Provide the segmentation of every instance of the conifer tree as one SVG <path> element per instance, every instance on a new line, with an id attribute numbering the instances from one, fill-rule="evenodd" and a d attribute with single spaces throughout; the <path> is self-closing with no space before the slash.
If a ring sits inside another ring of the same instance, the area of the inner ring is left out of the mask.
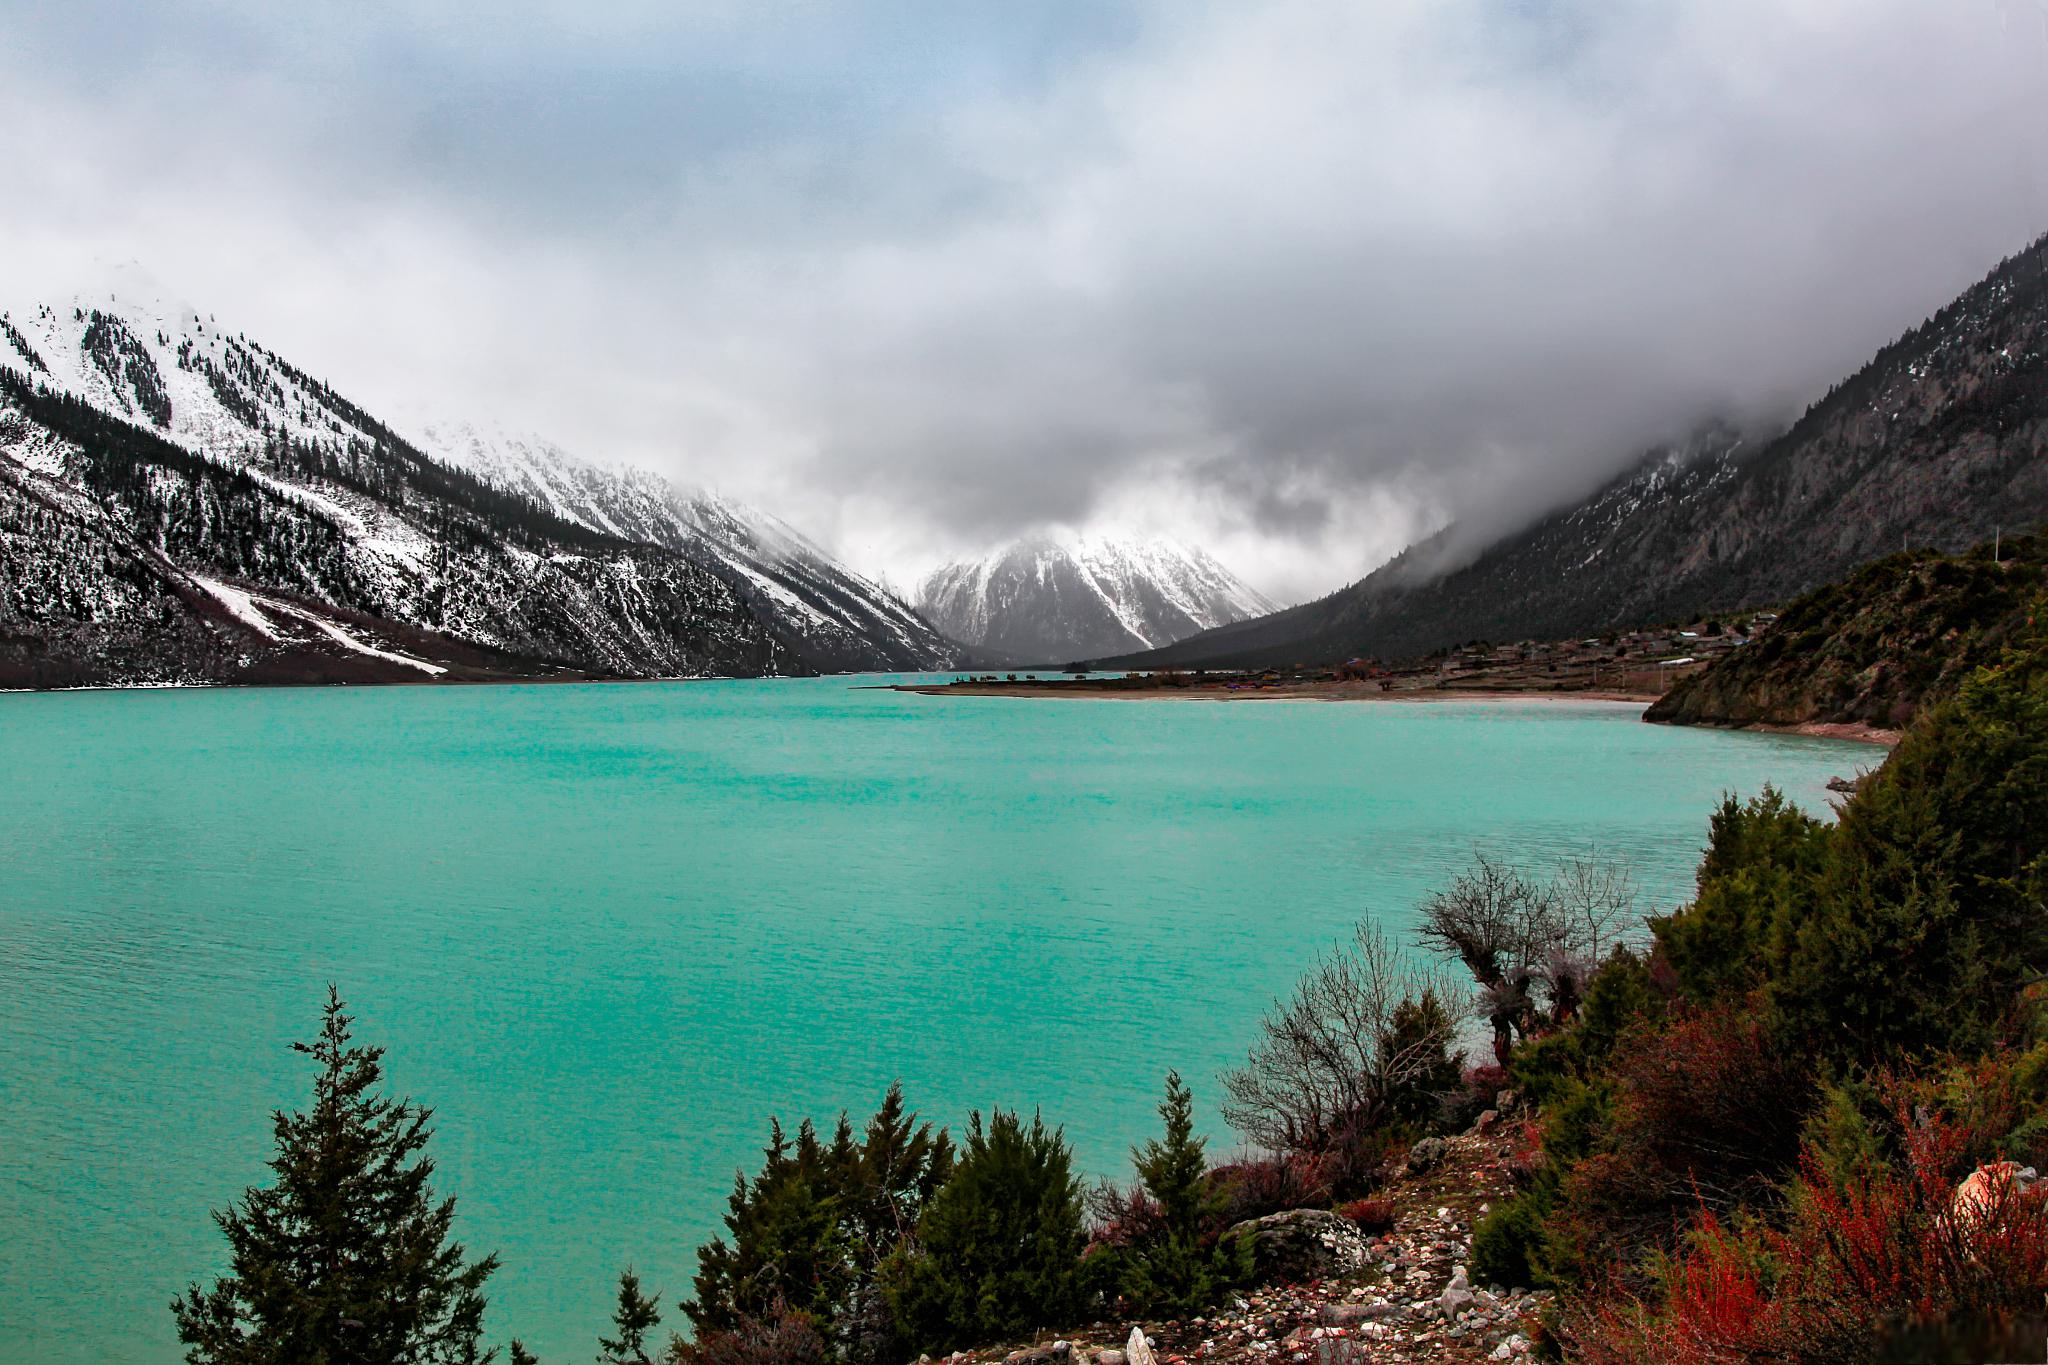
<path id="1" fill-rule="evenodd" d="M 1223 1202 L 1208 1180 L 1205 1138 L 1193 1134 L 1192 1095 L 1176 1071 L 1169 1071 L 1160 1112 L 1165 1128 L 1164 1139 L 1153 1139 L 1131 1153 L 1143 1189 L 1158 1208 L 1157 1222 L 1121 1251 L 1118 1286 L 1125 1299 L 1143 1310 L 1184 1315 L 1210 1306 L 1225 1290 L 1248 1275 L 1250 1247 L 1213 1236 Z"/>
<path id="2" fill-rule="evenodd" d="M 206 1291 L 194 1285 L 171 1304 L 189 1365 L 483 1365 L 497 1354 L 480 1346 L 485 1282 L 498 1265 L 494 1255 L 470 1262 L 451 1234 L 455 1202 L 434 1198 L 428 1108 L 380 1094 L 382 1048 L 354 1045 L 343 1003 L 332 986 L 317 1040 L 292 1046 L 318 1064 L 310 1112 L 273 1114 L 275 1183 L 246 1190 L 239 1202 L 213 1216 L 230 1244 L 231 1270 Z"/>
<path id="3" fill-rule="evenodd" d="M 974 1342 L 1024 1336 L 1039 1327 L 1073 1319 L 1083 1300 L 1079 1260 L 1084 1243 L 1082 1191 L 1072 1172 L 1071 1152 L 1060 1130 L 1047 1128 L 1038 1116 L 1026 1127 L 1016 1113 L 996 1109 L 985 1126 L 978 1111 L 971 1116 L 966 1148 L 952 1174 L 924 1210 L 918 1226 L 915 1253 L 904 1257 L 890 1297 L 900 1327 L 918 1348 L 935 1351 Z"/>
<path id="4" fill-rule="evenodd" d="M 613 1318 L 613 1327 L 617 1335 L 614 1339 L 600 1338 L 600 1365 L 652 1365 L 645 1348 L 647 1334 L 661 1322 L 657 1295 L 650 1298 L 642 1294 L 638 1275 L 629 1267 L 620 1274 L 617 1306 Z"/>
<path id="5" fill-rule="evenodd" d="M 883 1264 L 912 1238 L 922 1210 L 953 1169 L 953 1152 L 948 1136 L 908 1111 L 899 1085 L 893 1085 L 859 1137 L 843 1113 L 828 1143 L 805 1120 L 792 1141 L 775 1121 L 756 1177 L 737 1176 L 725 1220 L 727 1234 L 699 1248 L 693 1298 L 684 1306 L 700 1338 L 738 1332 L 796 1314 L 831 1342 L 837 1355 L 854 1363 L 895 1358 L 898 1346 L 879 1284 Z"/>

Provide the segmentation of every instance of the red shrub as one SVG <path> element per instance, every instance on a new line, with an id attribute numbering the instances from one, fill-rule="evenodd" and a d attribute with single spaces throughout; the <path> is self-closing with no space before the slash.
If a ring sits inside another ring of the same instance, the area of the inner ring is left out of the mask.
<path id="1" fill-rule="evenodd" d="M 1313 1156 L 1300 1154 L 1247 1160 L 1211 1170 L 1209 1180 L 1222 1198 L 1225 1225 L 1290 1209 L 1327 1206 L 1333 1194 L 1324 1162 Z"/>
<path id="2" fill-rule="evenodd" d="M 1958 1213 L 1957 1180 L 1989 1155 L 1979 1128 L 1909 1103 L 1900 1087 L 1894 1087 L 1899 1158 L 1844 1182 L 1828 1176 L 1814 1150 L 1805 1152 L 1785 1228 L 1729 1232 L 1710 1211 L 1701 1208 L 1684 1250 L 1668 1264 L 1654 1293 L 1638 1296 L 1615 1289 L 1572 1325 L 1573 1344 L 1587 1361 L 1707 1365 L 1757 1358 L 1848 1361 L 1909 1358 L 1917 1342 L 1992 1334 L 2038 1308 L 2048 1287 L 2048 1190 L 2022 1190 L 2010 1178 L 1988 1181 L 1982 1200 Z"/>
<path id="3" fill-rule="evenodd" d="M 830 1358 L 825 1342 L 806 1316 L 785 1311 L 767 1320 L 747 1320 L 733 1330 L 706 1333 L 694 1342 L 675 1342 L 666 1356 L 667 1365 L 826 1365 Z"/>
<path id="4" fill-rule="evenodd" d="M 1678 1190 L 1703 1189 L 1714 1202 L 1734 1202 L 1757 1190 L 1775 1185 L 1797 1161 L 1803 1117 L 1813 1105 L 1815 1091 L 1806 1067 L 1773 1040 L 1759 1015 L 1740 1002 L 1711 1009 L 1676 1012 L 1660 1027 L 1633 1035 L 1618 1051 L 1613 1069 L 1621 1083 L 1621 1144 L 1632 1160 L 1650 1162 L 1671 1175 Z"/>
<path id="5" fill-rule="evenodd" d="M 1384 1198 L 1362 1198 L 1340 1205 L 1335 1212 L 1367 1231 L 1377 1233 L 1391 1230 L 1395 1222 L 1395 1208 L 1392 1201 Z"/>

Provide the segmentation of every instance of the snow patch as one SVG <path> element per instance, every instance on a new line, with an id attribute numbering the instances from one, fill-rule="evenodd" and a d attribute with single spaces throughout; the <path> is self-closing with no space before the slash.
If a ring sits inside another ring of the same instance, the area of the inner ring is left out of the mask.
<path id="1" fill-rule="evenodd" d="M 249 593 L 216 580 L 189 571 L 186 576 L 191 583 L 215 599 L 235 618 L 264 637 L 274 641 L 282 638 L 258 608 L 256 599 Z"/>

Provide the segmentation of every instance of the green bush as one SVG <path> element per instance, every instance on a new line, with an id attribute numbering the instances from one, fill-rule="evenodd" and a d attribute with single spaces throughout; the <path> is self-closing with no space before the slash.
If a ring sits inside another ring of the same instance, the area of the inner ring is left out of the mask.
<path id="1" fill-rule="evenodd" d="M 1073 1322 L 1082 1309 L 1081 1255 L 1085 1241 L 1081 1187 L 1072 1173 L 1070 1151 L 1059 1129 L 1047 1129 L 1038 1115 L 1026 1126 L 1016 1113 L 996 1109 L 985 1126 L 978 1111 L 971 1117 L 965 1148 L 954 1171 L 925 1208 L 917 1225 L 914 1249 L 899 1255 L 888 1293 L 896 1323 L 914 1349 L 936 1353 L 965 1345 L 1025 1337 L 1039 1327 Z"/>
<path id="2" fill-rule="evenodd" d="M 1824 868 L 1833 831 L 1769 788 L 1747 803 L 1728 796 L 1711 820 L 1708 851 L 1699 872 L 1696 899 L 1680 913 L 1652 922 L 1657 945 L 1685 995 L 1695 1001 L 1710 1001 L 1751 991 L 1781 968 L 1798 923 L 1807 911 Z"/>
<path id="3" fill-rule="evenodd" d="M 1541 1187 L 1524 1192 L 1499 1205 L 1474 1227 L 1470 1255 L 1470 1274 L 1476 1283 L 1513 1287 L 1542 1286 L 1548 1281 L 1536 1268 L 1540 1260 L 1544 1220 L 1549 1211 L 1550 1193 Z"/>
<path id="4" fill-rule="evenodd" d="M 2020 987 L 2048 966 L 2048 760 L 2048 652 L 2037 648 L 1995 672 L 1982 673 L 1905 738 L 1884 768 L 1844 810 L 1824 878 L 1793 933 L 1787 960 L 1771 988 L 1772 999 L 1804 1046 L 1841 1061 L 1877 1061 L 1990 1046 Z"/>
<path id="5" fill-rule="evenodd" d="M 1204 1139 L 1193 1134 L 1191 1093 L 1176 1073 L 1168 1073 L 1165 1097 L 1159 1108 L 1166 1134 L 1131 1153 L 1141 1183 L 1138 1195 L 1118 1200 L 1123 1226 L 1111 1229 L 1111 1238 L 1090 1251 L 1090 1278 L 1105 1284 L 1136 1312 L 1179 1319 L 1212 1307 L 1225 1292 L 1251 1275 L 1251 1246 L 1220 1235 L 1226 1199 L 1209 1176 Z"/>
<path id="6" fill-rule="evenodd" d="M 791 1143 L 774 1123 L 761 1169 L 752 1181 L 738 1177 L 724 1219 L 730 1240 L 718 1238 L 699 1249 L 693 1299 L 683 1306 L 700 1338 L 718 1333 L 736 1339 L 796 1315 L 811 1323 L 840 1356 L 854 1363 L 893 1358 L 902 1351 L 882 1296 L 880 1273 L 954 1167 L 949 1137 L 907 1112 L 900 1086 L 892 1086 L 859 1138 L 843 1113 L 829 1143 L 820 1141 L 808 1120 Z"/>

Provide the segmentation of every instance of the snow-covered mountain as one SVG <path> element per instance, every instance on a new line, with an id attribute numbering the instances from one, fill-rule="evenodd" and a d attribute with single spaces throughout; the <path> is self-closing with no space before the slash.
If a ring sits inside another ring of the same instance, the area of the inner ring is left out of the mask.
<path id="1" fill-rule="evenodd" d="M 815 667 L 834 670 L 924 670 L 952 667 L 961 651 L 888 588 L 847 568 L 782 520 L 710 491 L 680 486 L 653 472 L 626 466 L 602 466 L 580 459 L 548 441 L 475 424 L 426 421 L 414 429 L 418 446 L 435 459 L 523 496 L 560 517 L 600 533 L 668 548 L 690 556 L 733 584 L 752 605 L 773 618 Z"/>
<path id="2" fill-rule="evenodd" d="M 1119 538 L 1045 534 L 1022 539 L 982 559 L 946 565 L 926 577 L 918 594 L 918 610 L 949 636 L 989 655 L 1031 663 L 1063 663 L 1164 645 L 1206 629 L 1274 611 L 1274 605 L 1201 550 L 1164 537 Z"/>
<path id="3" fill-rule="evenodd" d="M 0 686 L 187 681 L 388 680 L 429 677 L 754 675 L 868 668 L 921 669 L 949 665 L 954 649 L 890 594 L 845 569 L 783 525 L 729 503 L 672 489 L 653 475 L 609 471 L 533 442 L 455 440 L 434 451 L 427 434 L 410 438 L 243 334 L 230 331 L 129 271 L 85 294 L 6 308 L 0 319 Z"/>

